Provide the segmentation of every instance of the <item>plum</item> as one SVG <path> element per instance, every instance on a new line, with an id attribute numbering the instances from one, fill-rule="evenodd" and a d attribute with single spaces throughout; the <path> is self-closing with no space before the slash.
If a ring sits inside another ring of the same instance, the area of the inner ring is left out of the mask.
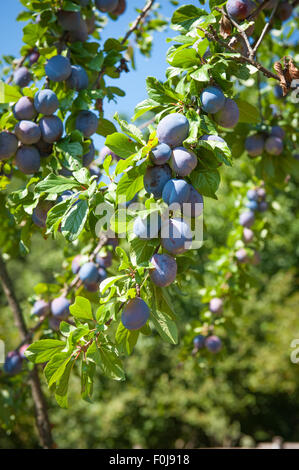
<path id="1" fill-rule="evenodd" d="M 221 350 L 222 346 L 222 343 L 219 337 L 215 335 L 210 335 L 212 336 L 207 337 L 205 341 L 205 345 L 208 350 L 213 353 L 217 353 Z"/>
<path id="2" fill-rule="evenodd" d="M 61 120 L 61 119 L 54 115 L 50 116 L 45 116 L 40 120 L 39 124 L 43 140 L 47 143 L 53 143 L 59 140 L 61 137 L 63 133 L 63 124 Z"/>
<path id="3" fill-rule="evenodd" d="M 48 315 L 49 313 L 50 315 L 50 303 L 42 299 L 40 299 L 35 302 L 32 309 L 32 314 L 39 317 Z"/>
<path id="4" fill-rule="evenodd" d="M 95 263 L 91 262 L 86 262 L 88 263 L 83 264 L 80 269 L 78 274 L 80 279 L 85 282 L 90 284 L 91 283 L 95 283 L 99 281 L 98 269 Z"/>
<path id="5" fill-rule="evenodd" d="M 49 211 L 53 206 L 53 203 L 47 200 L 39 202 L 35 209 L 33 211 L 32 215 L 32 219 L 35 225 L 39 226 L 37 227 L 45 228 L 46 226 L 47 215 Z"/>
<path id="6" fill-rule="evenodd" d="M 35 146 L 39 151 L 41 157 L 47 157 L 52 154 L 53 148 L 53 144 L 48 143 L 46 142 L 42 139 L 40 139 L 35 145 Z"/>
<path id="7" fill-rule="evenodd" d="M 281 154 L 283 150 L 283 142 L 279 137 L 271 136 L 267 138 L 265 144 L 265 149 L 268 154 L 277 156 Z"/>
<path id="8" fill-rule="evenodd" d="M 198 350 L 204 348 L 205 346 L 205 341 L 206 337 L 202 335 L 199 334 L 194 337 L 193 342 L 194 347 Z"/>
<path id="9" fill-rule="evenodd" d="M 203 90 L 200 96 L 201 101 L 203 110 L 207 113 L 209 113 L 213 114 L 219 111 L 224 105 L 225 101 L 225 97 L 222 91 L 218 88 L 213 86 L 209 86 Z"/>
<path id="10" fill-rule="evenodd" d="M 157 213 L 153 213 L 144 218 L 140 217 L 140 216 L 135 219 L 133 226 L 133 231 L 135 235 L 139 238 L 144 239 L 148 239 L 157 238 L 159 231 L 161 227 L 161 216 Z"/>
<path id="11" fill-rule="evenodd" d="M 170 179 L 165 185 L 163 189 L 162 196 L 163 201 L 170 206 L 172 204 L 178 204 L 182 205 L 185 201 L 186 204 L 189 201 L 191 185 L 188 184 L 185 180 L 181 179 Z"/>
<path id="12" fill-rule="evenodd" d="M 7 355 L 5 359 L 4 368 L 4 372 L 7 374 L 11 375 L 15 375 L 21 372 L 22 368 L 23 361 L 21 357 L 17 351 L 10 351 Z"/>
<path id="13" fill-rule="evenodd" d="M 278 85 L 275 85 L 274 88 L 274 96 L 278 99 L 284 98 L 283 97 L 283 92 L 282 88 Z"/>
<path id="14" fill-rule="evenodd" d="M 51 316 L 49 319 L 49 327 L 54 331 L 59 331 L 61 320 L 58 318 Z"/>
<path id="15" fill-rule="evenodd" d="M 97 292 L 99 288 L 99 281 L 97 282 L 90 282 L 86 281 L 82 284 L 84 284 L 84 288 L 89 292 Z"/>
<path id="16" fill-rule="evenodd" d="M 113 14 L 118 16 L 124 13 L 126 9 L 126 0 L 118 0 L 118 5 L 114 11 L 113 9 Z"/>
<path id="17" fill-rule="evenodd" d="M 247 252 L 244 248 L 242 248 L 238 250 L 237 251 L 235 254 L 236 258 L 239 263 L 247 263 L 249 260 Z"/>
<path id="18" fill-rule="evenodd" d="M 76 11 L 68 11 L 62 10 L 57 13 L 58 21 L 60 25 L 64 30 L 69 32 L 69 40 L 72 42 L 80 41 L 83 42 L 88 39 L 88 28 L 86 23 L 83 19 L 80 12 Z"/>
<path id="19" fill-rule="evenodd" d="M 78 91 L 88 88 L 88 76 L 84 68 L 79 65 L 72 65 L 72 72 L 70 76 L 67 80 L 66 83 L 69 88 Z"/>
<path id="20" fill-rule="evenodd" d="M 122 312 L 121 319 L 122 323 L 126 329 L 131 330 L 137 330 L 141 328 L 145 325 L 149 318 L 150 314 L 150 310 L 148 306 L 143 299 L 139 297 L 135 297 L 127 302 Z"/>
<path id="21" fill-rule="evenodd" d="M 261 261 L 261 257 L 259 252 L 255 250 L 252 258 L 251 259 L 251 264 L 254 266 L 259 265 Z"/>
<path id="22" fill-rule="evenodd" d="M 37 112 L 34 106 L 33 101 L 32 99 L 26 96 L 22 96 L 17 102 L 13 108 L 13 113 L 16 119 L 20 121 L 22 120 L 26 120 L 28 121 L 32 120 L 36 117 L 37 113 Z"/>
<path id="23" fill-rule="evenodd" d="M 83 165 L 84 167 L 88 167 L 92 162 L 94 160 L 95 154 L 95 147 L 93 142 L 91 140 L 91 145 L 90 143 L 88 154 L 87 152 L 84 156 L 83 154 Z"/>
<path id="24" fill-rule="evenodd" d="M 79 271 L 81 267 L 82 256 L 80 255 L 78 255 L 74 257 L 72 261 L 71 267 L 73 274 L 78 274 Z"/>
<path id="25" fill-rule="evenodd" d="M 258 193 L 257 190 L 251 189 L 247 191 L 247 198 L 250 200 L 257 201 L 259 196 L 258 197 Z"/>
<path id="26" fill-rule="evenodd" d="M 255 220 L 255 217 L 254 212 L 250 211 L 242 212 L 239 218 L 239 222 L 241 226 L 249 228 L 252 226 Z"/>
<path id="27" fill-rule="evenodd" d="M 271 136 L 274 136 L 280 138 L 282 140 L 283 140 L 285 136 L 285 132 L 281 127 L 277 125 L 278 126 L 273 126 L 271 130 Z"/>
<path id="28" fill-rule="evenodd" d="M 35 123 L 31 121 L 25 120 L 23 120 L 18 123 L 17 123 L 15 127 L 14 132 L 17 137 L 23 144 L 30 145 L 36 143 L 40 140 L 41 136 L 41 130 L 38 124 Z"/>
<path id="29" fill-rule="evenodd" d="M 284 1 L 280 3 L 277 9 L 276 14 L 281 21 L 285 21 L 291 17 L 293 11 L 293 7 L 292 4 L 287 1 Z"/>
<path id="30" fill-rule="evenodd" d="M 45 89 L 36 93 L 35 97 L 34 98 L 34 105 L 39 114 L 43 114 L 47 116 L 49 116 L 55 113 L 59 107 L 59 103 L 56 93 L 49 89 Z"/>
<path id="31" fill-rule="evenodd" d="M 201 194 L 196 191 L 194 187 L 190 184 L 190 192 L 189 197 L 187 203 L 183 203 L 183 212 L 185 216 L 196 218 L 194 217 L 198 217 L 202 214 L 203 210 L 203 198 Z"/>
<path id="32" fill-rule="evenodd" d="M 189 131 L 189 122 L 187 118 L 182 114 L 178 113 L 174 113 L 166 116 L 160 121 L 157 127 L 157 136 L 160 143 L 164 143 L 172 147 L 177 147 L 181 145 L 184 140 L 188 137 Z"/>
<path id="33" fill-rule="evenodd" d="M 299 154 L 297 153 L 296 155 L 295 153 L 293 157 L 297 160 L 299 160 Z M 1 156 L 0 158 L 1 160 Z"/>
<path id="34" fill-rule="evenodd" d="M 221 298 L 215 297 L 216 298 L 212 298 L 209 303 L 209 308 L 212 313 L 217 314 L 221 314 L 223 310 L 223 301 Z"/>
<path id="35" fill-rule="evenodd" d="M 225 128 L 232 128 L 236 126 L 239 120 L 239 111 L 237 103 L 233 100 L 228 98 L 226 98 L 224 105 L 221 110 L 216 113 L 214 117 L 215 121 L 221 126 Z"/>
<path id="36" fill-rule="evenodd" d="M 13 156 L 16 152 L 18 148 L 18 141 L 16 137 L 13 133 L 5 131 L 1 131 L 3 132 L 0 132 L 0 160 L 5 160 Z"/>
<path id="37" fill-rule="evenodd" d="M 99 161 L 102 163 L 108 155 L 111 155 L 112 159 L 113 160 L 117 161 L 120 160 L 120 157 L 117 155 L 106 146 L 103 146 L 99 154 Z"/>
<path id="38" fill-rule="evenodd" d="M 260 134 L 256 134 L 246 138 L 245 143 L 245 148 L 248 154 L 252 157 L 256 157 L 262 154 L 264 149 L 265 143 L 264 137 Z"/>
<path id="39" fill-rule="evenodd" d="M 258 210 L 259 205 L 257 201 L 253 200 L 249 200 L 246 204 L 246 208 L 251 209 L 249 210 L 254 211 Z"/>
<path id="40" fill-rule="evenodd" d="M 255 8 L 255 3 L 250 0 L 228 0 L 226 5 L 226 9 L 228 13 L 233 19 L 238 20 L 243 20 L 247 18 L 253 11 Z"/>
<path id="41" fill-rule="evenodd" d="M 178 254 L 183 253 L 188 250 L 191 246 L 192 240 L 192 234 L 190 226 L 182 219 L 176 218 L 166 220 L 162 223 L 161 232 L 161 241 L 163 248 L 170 252 L 172 254 Z"/>
<path id="42" fill-rule="evenodd" d="M 98 270 L 99 278 L 99 282 L 101 282 L 103 280 L 107 278 L 107 274 L 106 270 L 102 267 L 101 266 Z"/>
<path id="43" fill-rule="evenodd" d="M 25 351 L 27 350 L 30 345 L 31 344 L 26 343 L 28 344 L 23 344 L 19 349 L 19 354 L 21 358 L 22 359 L 26 359 Z"/>
<path id="44" fill-rule="evenodd" d="M 117 9 L 119 0 L 95 0 L 95 5 L 98 10 L 102 12 L 111 13 L 115 10 Z"/>
<path id="45" fill-rule="evenodd" d="M 151 262 L 155 267 L 150 270 L 150 277 L 153 283 L 160 287 L 165 287 L 170 285 L 175 280 L 177 273 L 177 265 L 176 260 L 172 257 L 166 254 L 154 254 L 152 258 L 151 257 Z"/>
<path id="46" fill-rule="evenodd" d="M 267 211 L 268 207 L 268 203 L 265 201 L 261 201 L 262 202 L 259 202 L 257 211 L 258 210 L 259 212 L 263 212 Z"/>
<path id="47" fill-rule="evenodd" d="M 171 148 L 166 144 L 165 143 L 161 143 L 156 147 L 152 150 L 152 160 L 155 165 L 162 165 L 164 164 L 171 158 L 172 152 Z"/>
<path id="48" fill-rule="evenodd" d="M 156 199 L 161 198 L 163 189 L 165 185 L 171 178 L 171 168 L 166 164 L 164 165 L 149 167 L 147 169 L 144 176 L 144 186 L 147 192 L 153 194 Z"/>
<path id="49" fill-rule="evenodd" d="M 84 111 L 80 111 L 76 119 L 76 129 L 77 129 L 82 132 L 85 138 L 88 138 L 95 133 L 96 133 L 98 126 L 98 118 L 96 114 L 92 112 L 87 110 L 82 110 Z"/>
<path id="50" fill-rule="evenodd" d="M 95 260 L 98 265 L 102 268 L 109 268 L 112 264 L 112 257 L 113 259 L 112 253 L 113 252 L 109 251 L 104 255 L 97 254 L 99 255 L 97 255 Z"/>
<path id="51" fill-rule="evenodd" d="M 40 56 L 40 54 L 38 50 L 36 49 L 34 50 L 30 53 L 28 57 L 30 65 L 32 65 L 37 62 Z"/>
<path id="52" fill-rule="evenodd" d="M 39 152 L 36 148 L 32 146 L 23 145 L 19 147 L 16 153 L 15 162 L 19 170 L 25 174 L 33 174 L 39 171 L 40 167 L 40 156 Z"/>
<path id="53" fill-rule="evenodd" d="M 71 303 L 66 297 L 62 296 L 54 299 L 51 303 L 51 312 L 52 314 L 56 319 L 63 320 L 67 319 L 69 315 L 69 308 L 71 304 Z"/>
<path id="54" fill-rule="evenodd" d="M 254 236 L 254 232 L 250 229 L 246 227 L 245 227 L 243 231 L 243 239 L 244 243 L 249 243 L 253 240 Z"/>
<path id="55" fill-rule="evenodd" d="M 72 70 L 70 61 L 68 58 L 61 55 L 56 55 L 49 59 L 45 66 L 45 70 L 47 77 L 51 80 L 55 82 L 61 82 L 67 80 L 71 74 Z"/>
<path id="56" fill-rule="evenodd" d="M 30 72 L 27 68 L 23 66 L 16 70 L 15 71 L 13 75 L 13 77 L 14 83 L 22 88 L 28 86 L 32 79 L 32 76 Z"/>
<path id="57" fill-rule="evenodd" d="M 187 149 L 183 147 L 176 147 L 173 151 L 170 164 L 173 170 L 177 175 L 182 176 L 187 176 L 196 168 L 197 164 L 197 157 L 195 153 L 191 150 Z"/>
<path id="58" fill-rule="evenodd" d="M 226 143 L 224 139 L 217 135 L 204 135 L 202 136 L 201 136 L 200 140 L 207 141 L 215 141 L 219 142 Z"/>
<path id="59" fill-rule="evenodd" d="M 257 189 L 257 194 L 259 199 L 263 199 L 262 200 L 266 198 L 266 190 L 262 187 L 261 187 Z"/>

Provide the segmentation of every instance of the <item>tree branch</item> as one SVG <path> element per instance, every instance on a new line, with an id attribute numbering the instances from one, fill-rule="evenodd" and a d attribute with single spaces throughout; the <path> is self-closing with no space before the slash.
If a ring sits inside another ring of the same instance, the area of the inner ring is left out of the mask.
<path id="1" fill-rule="evenodd" d="M 29 381 L 31 388 L 33 400 L 35 408 L 36 424 L 41 444 L 43 448 L 47 448 L 49 449 L 53 447 L 53 443 L 46 402 L 42 391 L 37 368 L 35 365 L 29 376 Z M 0 252 L 0 281 L 7 299 L 9 305 L 13 313 L 15 323 L 19 330 L 22 340 L 25 341 L 27 337 L 28 333 L 21 308 L 15 294 L 14 288 L 6 267 L 5 262 Z"/>
<path id="2" fill-rule="evenodd" d="M 121 42 L 121 44 L 124 44 L 130 36 L 138 27 L 141 21 L 146 17 L 153 5 L 155 0 L 149 0 L 143 9 L 140 14 L 136 19 L 129 30 L 128 31 Z"/>
<path id="3" fill-rule="evenodd" d="M 278 81 L 280 81 L 279 77 L 263 66 L 255 60 L 251 58 L 245 56 L 239 53 L 239 57 L 231 57 L 231 60 L 242 63 L 247 63 L 252 65 L 262 72 L 266 76 L 269 78 L 272 78 Z M 208 31 L 200 27 L 197 28 L 204 33 L 209 40 L 218 42 L 221 46 L 233 53 L 236 54 L 236 51 L 232 47 L 219 37 L 217 33 L 211 25 Z"/>
<path id="4" fill-rule="evenodd" d="M 254 46 L 252 51 L 253 53 L 252 58 L 254 57 L 257 51 L 257 50 L 268 31 L 270 27 L 272 22 L 279 3 L 279 0 L 276 0 L 276 2 L 274 6 L 268 21 L 265 26 L 259 38 Z"/>
<path id="5" fill-rule="evenodd" d="M 223 9 L 225 8 L 220 9 L 216 7 L 215 9 L 222 13 L 225 17 L 229 19 L 229 20 L 238 31 L 242 37 L 246 44 L 247 49 L 250 57 L 253 57 L 253 51 L 248 39 L 248 37 L 246 33 L 247 32 L 243 30 L 236 21 L 234 21 L 232 17 Z"/>

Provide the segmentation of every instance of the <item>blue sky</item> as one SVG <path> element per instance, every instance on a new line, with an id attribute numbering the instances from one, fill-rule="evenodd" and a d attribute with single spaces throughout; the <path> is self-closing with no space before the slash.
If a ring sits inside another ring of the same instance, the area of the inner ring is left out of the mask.
<path id="1" fill-rule="evenodd" d="M 105 102 L 105 117 L 111 119 L 115 112 L 124 113 L 128 116 L 132 116 L 136 104 L 146 98 L 145 81 L 147 76 L 153 76 L 163 80 L 165 76 L 166 65 L 165 58 L 166 52 L 170 45 L 166 40 L 166 38 L 176 33 L 170 30 L 160 33 L 155 33 L 153 52 L 151 59 L 146 58 L 138 52 L 136 52 L 136 71 L 132 70 L 128 73 L 123 73 L 119 80 L 111 80 L 115 86 L 118 86 L 126 91 L 126 97 L 119 98 L 117 104 Z M 16 21 L 17 14 L 25 9 L 18 0 L 7 0 L 1 5 L 0 26 L 0 54 L 19 56 L 19 51 L 22 45 L 22 29 L 25 23 Z M 104 37 L 120 37 L 126 32 L 130 23 L 136 18 L 135 7 L 141 8 L 145 4 L 145 0 L 129 0 L 127 10 L 116 22 L 109 20 Z M 169 0 L 159 0 L 162 7 L 162 12 L 166 17 L 170 18 L 176 7 L 171 4 Z M 178 5 L 189 4 L 200 5 L 198 0 L 188 0 L 184 1 L 180 0 Z"/>

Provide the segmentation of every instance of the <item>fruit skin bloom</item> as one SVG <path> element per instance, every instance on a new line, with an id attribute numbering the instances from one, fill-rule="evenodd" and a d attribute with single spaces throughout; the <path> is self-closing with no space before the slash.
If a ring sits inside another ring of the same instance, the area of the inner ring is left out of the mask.
<path id="1" fill-rule="evenodd" d="M 144 301 L 144 300 L 139 297 L 134 297 L 136 298 L 130 300 L 125 306 L 122 312 L 121 320 L 126 329 L 131 330 L 137 330 L 143 327 L 146 323 L 150 315 L 150 311 L 148 305 Z"/>

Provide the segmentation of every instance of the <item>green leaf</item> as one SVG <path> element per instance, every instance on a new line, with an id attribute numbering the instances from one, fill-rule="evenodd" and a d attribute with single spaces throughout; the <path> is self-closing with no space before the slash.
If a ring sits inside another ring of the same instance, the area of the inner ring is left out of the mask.
<path id="1" fill-rule="evenodd" d="M 83 360 L 82 364 L 81 373 L 81 395 L 83 399 L 89 402 L 91 402 L 91 400 L 93 392 L 93 379 L 96 368 L 95 364 L 91 362 L 84 362 Z"/>
<path id="2" fill-rule="evenodd" d="M 126 158 L 138 152 L 141 147 L 139 143 L 134 142 L 128 137 L 123 134 L 119 133 L 113 133 L 106 138 L 105 145 L 115 153 L 121 157 Z"/>
<path id="3" fill-rule="evenodd" d="M 254 106 L 248 102 L 240 99 L 235 100 L 238 106 L 240 115 L 239 116 L 239 122 L 251 123 L 255 124 L 260 122 L 260 114 L 258 109 Z"/>
<path id="4" fill-rule="evenodd" d="M 56 382 L 61 378 L 64 373 L 65 369 L 67 365 L 71 359 L 71 356 L 69 352 L 60 352 L 62 353 L 55 354 L 51 359 L 46 366 L 44 370 L 44 373 L 48 383 L 49 388 Z"/>
<path id="5" fill-rule="evenodd" d="M 57 382 L 55 389 L 55 397 L 58 404 L 61 408 L 68 408 L 68 399 L 67 395 L 69 382 L 70 374 L 74 364 L 74 358 L 72 358 L 72 360 L 67 364 L 63 373 L 59 380 Z"/>
<path id="6" fill-rule="evenodd" d="M 98 346 L 98 351 L 101 359 L 100 366 L 104 374 L 111 379 L 121 381 L 125 380 L 125 375 L 122 363 L 118 355 L 116 348 L 112 347 L 112 345 L 103 343 L 105 344 L 100 343 Z"/>
<path id="7" fill-rule="evenodd" d="M 138 175 L 138 170 L 135 168 L 128 173 L 124 173 L 119 182 L 117 186 L 116 194 L 118 202 L 124 202 L 124 198 L 128 201 L 132 200 L 137 193 L 145 186 L 143 181 L 144 177 L 143 174 Z"/>
<path id="8" fill-rule="evenodd" d="M 194 170 L 190 176 L 191 181 L 196 190 L 200 192 L 202 195 L 213 198 L 217 198 L 215 195 L 220 183 L 220 176 L 218 170 L 201 171 L 201 172 Z"/>
<path id="9" fill-rule="evenodd" d="M 85 200 L 78 200 L 71 208 L 63 218 L 61 225 L 61 231 L 64 237 L 70 242 L 76 240 L 79 236 L 84 227 L 88 214 L 88 202 Z"/>
<path id="10" fill-rule="evenodd" d="M 127 275 L 120 275 L 116 276 L 110 277 L 102 281 L 100 285 L 100 293 L 103 294 L 112 286 L 117 282 L 128 277 Z"/>
<path id="11" fill-rule="evenodd" d="M 73 316 L 77 318 L 89 320 L 93 320 L 91 305 L 89 300 L 83 297 L 79 296 L 78 295 L 75 299 L 75 303 L 70 306 L 70 311 Z"/>
<path id="12" fill-rule="evenodd" d="M 197 57 L 197 52 L 193 49 L 188 49 L 184 48 L 186 49 L 178 50 L 170 56 L 169 55 L 168 60 L 169 64 L 173 67 L 187 68 L 192 67 L 199 64 L 200 60 L 198 56 Z"/>
<path id="13" fill-rule="evenodd" d="M 156 110 L 161 107 L 160 103 L 152 99 L 146 99 L 138 104 L 135 108 L 135 112 L 133 117 L 132 120 L 133 121 L 137 120 L 138 118 L 147 112 Z"/>
<path id="14" fill-rule="evenodd" d="M 105 137 L 106 137 L 111 134 L 116 133 L 116 128 L 114 124 L 110 121 L 106 119 L 102 118 L 100 118 L 97 130 L 97 134 L 101 135 Z"/>
<path id="15" fill-rule="evenodd" d="M 130 241 L 130 254 L 131 260 L 134 266 L 140 265 L 140 264 L 149 260 L 153 255 L 155 250 L 159 243 L 159 239 L 143 240 L 137 237 Z"/>
<path id="16" fill-rule="evenodd" d="M 152 309 L 150 320 L 152 321 L 161 337 L 164 340 L 171 344 L 178 344 L 178 331 L 176 323 L 166 315 L 163 313 L 154 309 Z"/>
<path id="17" fill-rule="evenodd" d="M 209 71 L 211 67 L 209 64 L 205 64 L 192 73 L 189 75 L 195 80 L 201 82 L 206 82 L 210 80 Z"/>
<path id="18" fill-rule="evenodd" d="M 22 95 L 19 91 L 18 87 L 16 86 L 9 85 L 7 84 L 2 81 L 0 81 L 0 104 L 13 103 L 14 103 L 19 100 L 22 96 Z"/>
<path id="19" fill-rule="evenodd" d="M 75 188 L 80 188 L 81 186 L 75 179 L 71 178 L 64 178 L 66 177 L 50 174 L 43 180 L 38 183 L 35 188 L 35 192 L 42 193 L 44 192 L 48 194 L 59 194 L 67 190 Z"/>
<path id="20" fill-rule="evenodd" d="M 122 346 L 123 350 L 129 355 L 132 354 L 134 348 L 137 342 L 139 335 L 139 330 L 131 331 L 127 329 L 126 329 L 122 323 L 123 322 L 120 322 L 117 329 L 115 336 L 115 340 L 117 345 Z"/>
<path id="21" fill-rule="evenodd" d="M 35 342 L 28 347 L 25 352 L 26 357 L 33 363 L 43 363 L 49 361 L 54 355 L 58 353 L 66 347 L 66 343 L 64 341 L 49 339 L 40 340 Z"/>
<path id="22" fill-rule="evenodd" d="M 131 124 L 130 124 L 124 120 L 120 119 L 118 113 L 114 113 L 114 119 L 117 121 L 121 128 L 123 132 L 127 134 L 130 138 L 131 137 L 142 145 L 145 145 L 146 143 L 143 137 L 143 135 L 140 129 L 135 126 Z"/>
<path id="23" fill-rule="evenodd" d="M 207 12 L 204 10 L 196 7 L 192 5 L 184 5 L 176 10 L 173 15 L 171 20 L 172 24 L 175 24 L 180 25 L 184 28 L 188 30 L 189 30 L 193 23 L 197 20 L 203 15 L 207 15 Z"/>

